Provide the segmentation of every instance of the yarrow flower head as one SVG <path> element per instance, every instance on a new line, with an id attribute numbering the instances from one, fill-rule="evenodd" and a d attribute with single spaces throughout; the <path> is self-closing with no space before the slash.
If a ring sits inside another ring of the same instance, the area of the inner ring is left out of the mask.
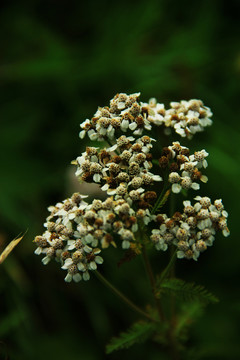
<path id="1" fill-rule="evenodd" d="M 186 195 L 188 190 L 200 190 L 200 182 L 206 183 L 208 179 L 204 172 L 208 165 L 208 152 L 204 149 L 191 153 L 190 149 L 176 141 L 166 144 L 166 134 L 189 139 L 212 124 L 211 111 L 201 100 L 171 102 L 169 109 L 152 97 L 148 103 L 140 102 L 140 93 L 131 94 L 119 93 L 110 102 L 108 106 L 99 107 L 93 117 L 81 123 L 80 139 L 84 138 L 86 133 L 91 141 L 99 141 L 99 146 L 87 146 L 84 152 L 72 162 L 76 167 L 75 175 L 80 182 L 93 183 L 99 185 L 106 199 L 94 199 L 90 204 L 86 200 L 86 196 L 75 192 L 70 198 L 49 207 L 50 214 L 44 225 L 46 229 L 42 235 L 35 237 L 34 242 L 37 246 L 35 253 L 43 256 L 42 262 L 46 265 L 54 258 L 66 273 L 65 282 L 88 280 L 91 272 L 96 270 L 103 262 L 102 252 L 111 246 L 139 254 L 146 242 L 159 250 L 166 251 L 170 246 L 176 248 L 177 257 L 197 260 L 202 252 L 212 245 L 217 232 L 221 232 L 225 237 L 230 234 L 227 224 L 227 215 L 221 199 L 211 202 L 210 198 L 197 196 L 194 206 L 189 199 L 183 202 L 184 207 L 182 212 L 176 212 L 171 216 L 162 212 L 162 206 L 167 207 L 168 196 L 172 192 L 171 196 L 182 192 Z"/>
<path id="2" fill-rule="evenodd" d="M 225 237 L 229 236 L 230 234 L 227 224 L 228 213 L 224 209 L 221 199 L 217 200 L 216 199 L 212 205 L 210 198 L 198 196 L 194 199 L 198 201 L 193 205 L 187 200 L 183 202 L 184 208 L 182 213 L 176 213 L 169 219 L 166 214 L 159 215 L 156 219 L 160 224 L 158 228 L 152 230 L 151 240 L 154 244 L 157 250 L 167 250 L 170 244 L 177 248 L 177 257 L 197 260 L 201 252 L 205 251 L 208 246 L 212 246 L 215 239 L 216 232 L 221 231 Z"/>
<path id="3" fill-rule="evenodd" d="M 151 131 L 153 127 L 162 127 L 164 132 L 168 134 L 175 131 L 179 136 L 190 138 L 198 132 L 203 131 L 206 126 L 212 125 L 211 117 L 212 113 L 210 109 L 204 105 L 201 100 L 193 100 L 177 102 L 170 102 L 170 109 L 165 109 L 164 104 L 158 103 L 156 99 L 151 98 L 148 103 L 139 102 L 140 93 L 128 95 L 123 93 L 119 93 L 111 100 L 109 106 L 99 107 L 97 111 L 94 115 L 91 120 L 87 119 L 81 125 L 80 138 L 84 138 L 87 133 L 91 141 L 92 140 L 102 141 L 107 139 L 112 140 L 120 134 L 129 131 L 138 136 L 143 134 L 143 131 Z"/>

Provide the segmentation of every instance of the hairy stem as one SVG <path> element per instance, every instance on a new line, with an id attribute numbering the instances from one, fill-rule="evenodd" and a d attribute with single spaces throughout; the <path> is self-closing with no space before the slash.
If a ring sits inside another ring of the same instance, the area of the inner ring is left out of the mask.
<path id="1" fill-rule="evenodd" d="M 129 299 L 113 285 L 101 274 L 96 270 L 94 272 L 98 279 L 106 286 L 126 304 L 133 310 L 142 316 L 143 316 L 149 320 L 153 321 L 155 322 L 156 320 L 154 319 L 148 314 L 140 308 Z"/>

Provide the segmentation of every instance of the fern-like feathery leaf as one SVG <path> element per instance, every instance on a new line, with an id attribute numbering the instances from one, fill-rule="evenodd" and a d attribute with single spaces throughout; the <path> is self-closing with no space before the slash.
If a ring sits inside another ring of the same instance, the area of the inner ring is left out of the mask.
<path id="1" fill-rule="evenodd" d="M 161 283 L 161 287 L 157 293 L 156 295 L 160 295 L 161 292 L 171 292 L 175 294 L 176 296 L 181 298 L 185 300 L 197 300 L 203 303 L 215 303 L 219 301 L 216 296 L 209 292 L 207 289 L 200 285 L 196 285 L 195 283 L 189 283 L 177 278 L 174 278 L 165 280 Z"/>
<path id="2" fill-rule="evenodd" d="M 122 332 L 118 337 L 113 337 L 110 341 L 110 342 L 106 347 L 106 353 L 109 354 L 114 351 L 122 349 L 126 349 L 135 344 L 136 343 L 140 343 L 146 341 L 154 332 L 156 328 L 156 324 L 150 322 L 146 322 L 142 321 L 140 322 L 134 323 L 126 332 Z"/>

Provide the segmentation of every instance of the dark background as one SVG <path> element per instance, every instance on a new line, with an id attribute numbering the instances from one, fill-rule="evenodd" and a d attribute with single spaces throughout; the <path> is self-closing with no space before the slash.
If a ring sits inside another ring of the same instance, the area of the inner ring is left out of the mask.
<path id="1" fill-rule="evenodd" d="M 62 200 L 78 189 L 70 162 L 84 150 L 85 142 L 78 138 L 79 124 L 88 117 L 92 117 L 98 106 L 108 105 L 110 99 L 118 92 L 141 92 L 141 100 L 146 101 L 153 96 L 168 106 L 170 101 L 194 98 L 201 99 L 213 110 L 213 126 L 195 137 L 190 147 L 198 149 L 205 148 L 209 153 L 207 175 L 210 181 L 201 187 L 200 195 L 209 195 L 212 199 L 222 198 L 229 215 L 230 238 L 225 238 L 220 234 L 212 248 L 202 255 L 198 262 L 178 261 L 178 274 L 187 280 L 203 284 L 220 298 L 220 303 L 208 307 L 191 332 L 191 342 L 202 359 L 240 359 L 239 334 L 240 309 L 239 290 L 239 199 L 240 160 L 239 89 L 240 61 L 239 34 L 239 1 L 190 1 L 158 0 L 118 1 L 25 1 L 6 1 L 1 5 L 0 22 L 0 81 L 1 93 L 0 122 L 1 126 L 0 177 L 0 244 L 2 248 L 21 232 L 28 231 L 21 243 L 0 267 L 0 358 L 21 359 L 79 359 L 94 360 L 127 358 L 132 359 L 159 359 L 159 350 L 154 343 L 136 346 L 129 350 L 108 356 L 104 354 L 104 346 L 111 336 L 126 328 L 138 318 L 93 277 L 88 283 L 66 284 L 63 280 L 64 273 L 53 262 L 45 268 L 33 253 L 35 248 L 32 242 L 34 236 L 43 232 L 43 223 L 47 215 L 47 206 Z M 142 307 L 148 302 L 149 287 L 139 258 L 118 268 L 117 263 L 123 254 L 110 249 L 106 254 L 102 272 Z M 154 252 L 153 260 L 156 270 L 161 268 L 161 254 Z"/>

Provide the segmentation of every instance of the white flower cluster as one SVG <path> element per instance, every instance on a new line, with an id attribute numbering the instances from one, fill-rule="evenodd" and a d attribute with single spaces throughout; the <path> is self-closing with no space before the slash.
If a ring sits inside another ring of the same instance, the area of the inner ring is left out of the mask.
<path id="1" fill-rule="evenodd" d="M 177 248 L 177 257 L 197 260 L 201 252 L 205 251 L 207 247 L 212 245 L 216 231 L 222 231 L 222 234 L 226 237 L 230 235 L 230 232 L 227 226 L 227 220 L 228 214 L 224 209 L 221 199 L 217 200 L 216 199 L 212 205 L 210 198 L 198 196 L 194 199 L 198 201 L 192 206 L 190 201 L 183 201 L 184 209 L 182 214 L 178 212 L 176 213 L 170 218 L 165 214 L 157 215 L 156 220 L 160 225 L 158 229 L 152 229 L 151 241 L 155 244 L 156 249 L 166 251 L 169 245 L 175 245 Z"/>
<path id="2" fill-rule="evenodd" d="M 204 106 L 202 101 L 193 99 L 189 101 L 173 102 L 170 103 L 171 108 L 165 111 L 165 126 L 169 128 L 173 128 L 179 136 L 191 138 L 195 133 L 203 131 L 206 126 L 212 125 L 212 120 L 210 119 L 212 115 L 211 111 L 208 107 Z"/>
<path id="3" fill-rule="evenodd" d="M 195 155 L 189 155 L 189 150 L 187 147 L 181 146 L 179 142 L 175 142 L 167 148 L 171 151 L 167 154 L 171 161 L 171 166 L 170 164 L 169 171 L 170 171 L 168 181 L 172 184 L 171 188 L 173 193 L 179 193 L 183 189 L 189 189 L 200 190 L 200 185 L 196 181 L 200 180 L 205 183 L 209 179 L 198 170 L 203 167 L 206 168 L 208 164 L 206 158 L 209 154 L 204 150 L 198 151 L 193 154 Z"/>
<path id="4" fill-rule="evenodd" d="M 96 270 L 98 264 L 103 264 L 103 259 L 99 255 L 101 251 L 98 247 L 106 248 L 111 244 L 115 247 L 117 246 L 116 241 L 120 241 L 123 249 L 134 247 L 135 237 L 134 233 L 138 232 L 138 221 L 140 218 L 143 223 L 147 224 L 153 219 L 148 209 L 141 209 L 134 211 L 127 202 L 123 199 L 114 200 L 110 197 L 103 201 L 95 199 L 90 205 L 83 200 L 85 196 L 75 192 L 72 197 L 61 202 L 49 207 L 50 214 L 44 226 L 48 229 L 40 236 L 36 236 L 34 241 L 37 246 L 35 253 L 44 255 L 42 261 L 45 266 L 52 258 L 61 263 L 61 268 L 68 271 L 65 281 L 69 282 L 73 279 L 76 283 L 82 279 L 86 280 L 90 279 L 89 270 Z"/>
<path id="5" fill-rule="evenodd" d="M 164 105 L 157 102 L 154 98 L 150 99 L 148 103 L 139 102 L 140 93 L 128 95 L 124 93 L 119 93 L 110 102 L 110 106 L 99 108 L 91 120 L 87 119 L 81 125 L 80 138 L 83 138 L 87 133 L 90 139 L 101 141 L 108 139 L 112 140 L 121 132 L 127 132 L 128 130 L 135 135 L 142 135 L 143 130 L 150 131 L 153 125 L 158 126 L 163 125 L 166 133 L 173 130 L 182 137 L 186 137 L 191 138 L 196 133 L 204 130 L 205 127 L 211 125 L 212 121 L 210 118 L 212 114 L 210 109 L 203 105 L 202 101 L 198 100 L 175 102 L 170 102 L 170 109 L 165 109 Z"/>
<path id="6" fill-rule="evenodd" d="M 38 255 L 43 254 L 46 256 L 41 260 L 45 266 L 52 258 L 61 263 L 62 268 L 68 271 L 65 281 L 69 282 L 73 279 L 76 283 L 82 279 L 86 280 L 90 279 L 89 270 L 94 270 L 97 268 L 97 264 L 102 264 L 103 260 L 98 254 L 102 251 L 96 247 L 98 245 L 96 241 L 90 241 L 81 231 L 81 224 L 87 221 L 86 217 L 89 211 L 89 205 L 82 199 L 87 196 L 74 193 L 70 199 L 66 199 L 62 203 L 58 203 L 54 206 L 49 207 L 50 214 L 47 218 L 47 222 L 43 225 L 48 229 L 40 236 L 36 236 L 34 241 L 37 246 L 35 253 Z"/>
<path id="7" fill-rule="evenodd" d="M 50 213 L 45 224 L 46 230 L 41 236 L 36 236 L 34 241 L 37 246 L 35 253 L 44 255 L 42 262 L 46 265 L 52 258 L 61 263 L 61 268 L 67 271 L 66 282 L 90 279 L 89 271 L 95 271 L 98 265 L 103 263 L 103 259 L 99 254 L 110 245 L 116 247 L 120 244 L 123 249 L 129 249 L 136 253 L 141 252 L 142 241 L 141 232 L 143 226 L 155 226 L 155 220 L 160 227 L 152 230 L 149 242 L 155 245 L 157 250 L 166 250 L 170 244 L 176 246 L 178 258 L 198 259 L 200 253 L 213 243 L 215 232 L 221 230 L 224 236 L 228 236 L 227 215 L 221 200 L 216 200 L 213 205 L 208 197 L 196 197 L 197 202 L 193 207 L 189 201 L 185 201 L 183 214 L 176 212 L 170 219 L 166 214 L 158 214 L 159 205 L 165 203 L 164 197 L 171 192 L 178 193 L 183 189 L 200 189 L 198 181 L 207 182 L 207 177 L 199 171 L 206 168 L 208 164 L 206 159 L 209 154 L 204 150 L 198 151 L 190 156 L 190 149 L 175 142 L 170 146 L 159 149 L 160 145 L 154 138 L 144 134 L 158 126 L 163 126 L 164 131 L 172 129 L 182 137 L 190 137 L 212 123 L 210 110 L 199 100 L 184 101 L 171 103 L 171 108 L 167 110 L 153 98 L 147 103 L 139 102 L 140 93 L 129 95 L 120 92 L 111 100 L 109 107 L 99 108 L 93 118 L 81 124 L 80 138 L 88 134 L 90 140 L 106 141 L 110 147 L 102 148 L 87 146 L 85 151 L 71 163 L 77 165 L 76 176 L 80 181 L 98 184 L 108 197 L 105 201 L 96 199 L 90 204 L 84 201 L 85 196 L 76 193 L 70 198 L 49 208 Z"/>
<path id="8" fill-rule="evenodd" d="M 76 159 L 77 170 L 75 174 L 81 181 L 94 182 L 101 184 L 101 189 L 111 196 L 113 195 L 115 200 L 123 198 L 131 205 L 133 201 L 141 201 L 146 195 L 146 190 L 150 185 L 163 180 L 159 175 L 155 175 L 149 171 L 152 167 L 152 157 L 150 153 L 154 139 L 147 136 L 143 136 L 135 141 L 134 137 L 127 137 L 124 135 L 116 139 L 116 144 L 107 149 L 98 150 L 98 148 L 92 147 L 87 147 L 85 152 L 81 156 Z"/>

